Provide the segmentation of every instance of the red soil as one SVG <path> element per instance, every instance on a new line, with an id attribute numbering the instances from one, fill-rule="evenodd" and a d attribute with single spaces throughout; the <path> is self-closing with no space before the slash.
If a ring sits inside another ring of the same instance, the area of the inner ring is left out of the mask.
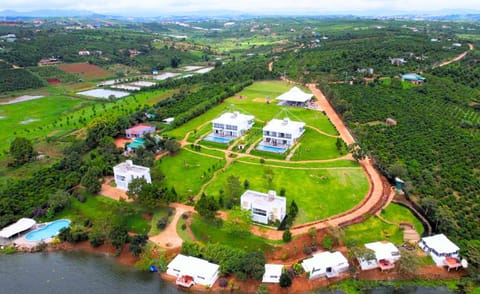
<path id="1" fill-rule="evenodd" d="M 101 68 L 91 64 L 85 63 L 79 63 L 77 64 L 64 64 L 58 65 L 58 67 L 66 72 L 71 73 L 75 73 L 83 75 L 86 79 L 92 79 L 103 78 L 109 76 L 110 74 L 109 72 Z"/>
<path id="2" fill-rule="evenodd" d="M 46 80 L 48 84 L 53 86 L 57 86 L 61 84 L 61 81 L 59 79 L 55 78 L 48 78 L 50 79 L 46 79 Z"/>

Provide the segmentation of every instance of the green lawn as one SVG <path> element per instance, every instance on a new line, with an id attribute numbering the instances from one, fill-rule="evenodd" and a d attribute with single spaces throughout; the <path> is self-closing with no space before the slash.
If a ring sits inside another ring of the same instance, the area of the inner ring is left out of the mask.
<path id="1" fill-rule="evenodd" d="M 208 185 L 205 192 L 208 195 L 218 196 L 221 189 L 225 190 L 226 179 L 231 175 L 239 177 L 242 184 L 246 178 L 250 183 L 250 189 L 265 192 L 272 188 L 278 192 L 282 187 L 286 189 L 287 202 L 290 203 L 294 198 L 299 208 L 299 214 L 294 224 L 299 224 L 325 218 L 347 210 L 353 207 L 363 199 L 368 191 L 368 182 L 362 169 L 357 168 L 310 170 L 302 170 L 282 168 L 272 168 L 274 174 L 273 178 L 272 185 L 268 186 L 265 177 L 264 179 L 265 170 L 271 168 L 259 165 L 252 165 L 239 162 L 235 162 L 230 165 L 226 172 L 220 173 L 215 181 Z M 342 202 L 342 206 L 337 204 Z"/>
<path id="2" fill-rule="evenodd" d="M 113 207 L 118 204 L 118 202 L 109 198 L 101 196 L 88 196 L 84 203 L 72 198 L 72 205 L 57 215 L 56 218 L 67 218 L 75 222 L 83 224 L 84 221 L 88 219 L 94 223 L 99 219 L 105 217 L 105 212 L 112 211 Z M 150 222 L 142 217 L 142 214 L 146 211 L 134 203 L 126 203 L 133 210 L 133 214 L 125 218 L 128 231 L 140 233 L 147 233 L 150 229 Z"/>
<path id="3" fill-rule="evenodd" d="M 382 221 L 377 216 L 372 216 L 365 222 L 347 227 L 345 231 L 345 238 L 346 244 L 353 244 L 360 245 L 366 243 L 384 240 L 388 240 L 397 245 L 403 244 L 403 231 L 397 226 L 388 224 Z M 382 213 L 382 217 L 392 222 L 398 222 L 405 221 L 413 223 L 420 235 L 423 233 L 423 226 L 419 220 L 406 208 L 397 204 L 391 203 Z"/>
<path id="4" fill-rule="evenodd" d="M 260 249 L 265 253 L 270 247 L 266 240 L 251 234 L 242 235 L 241 238 L 224 230 L 222 225 L 215 221 L 207 220 L 195 214 L 193 216 L 194 220 L 191 225 L 191 229 L 196 239 L 204 243 L 218 243 L 231 246 L 248 251 L 256 251 Z"/>
<path id="5" fill-rule="evenodd" d="M 301 169 L 323 169 L 327 168 L 348 167 L 359 167 L 359 164 L 357 162 L 350 160 L 339 160 L 327 162 L 323 162 L 319 163 L 318 162 L 300 163 L 293 161 L 275 161 L 266 159 L 264 164 L 264 166 L 283 167 L 289 167 Z M 252 163 L 256 164 L 260 162 L 259 158 L 243 157 L 237 160 L 246 163 Z"/>
<path id="6" fill-rule="evenodd" d="M 204 183 L 210 179 L 215 170 L 223 167 L 225 163 L 223 159 L 218 159 L 200 155 L 190 152 L 187 150 L 181 150 L 178 154 L 172 157 L 164 157 L 161 161 L 157 161 L 154 168 L 159 168 L 165 176 L 165 182 L 167 186 L 174 187 L 178 195 L 185 200 L 190 196 L 197 194 Z"/>
<path id="7" fill-rule="evenodd" d="M 319 133 L 312 129 L 307 128 L 304 133 L 302 137 L 298 141 L 300 145 L 296 150 L 295 153 L 291 159 L 295 161 L 296 160 L 315 160 L 330 159 L 340 157 L 341 155 L 338 151 L 335 144 L 337 139 L 332 137 L 329 137 Z"/>

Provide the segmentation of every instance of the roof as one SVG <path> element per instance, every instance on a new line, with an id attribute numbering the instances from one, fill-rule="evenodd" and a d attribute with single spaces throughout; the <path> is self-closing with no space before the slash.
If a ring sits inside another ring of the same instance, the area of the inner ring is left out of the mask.
<path id="1" fill-rule="evenodd" d="M 219 265 L 211 263 L 205 260 L 195 257 L 179 254 L 166 266 L 169 268 L 174 268 L 180 270 L 181 274 L 187 274 L 193 276 L 199 275 L 204 276 L 210 277 L 214 275 L 219 269 Z"/>
<path id="2" fill-rule="evenodd" d="M 308 94 L 304 92 L 300 89 L 298 87 L 294 86 L 294 87 L 289 90 L 289 91 L 284 93 L 276 98 L 276 100 L 284 101 L 297 102 L 303 102 L 303 103 L 308 101 L 315 95 L 311 94 Z"/>
<path id="3" fill-rule="evenodd" d="M 246 190 L 241 196 L 241 200 L 247 200 L 252 203 L 256 204 L 258 206 L 264 207 L 266 206 L 271 207 L 286 206 L 286 197 L 278 196 L 274 195 L 273 199 L 269 199 L 269 194 L 251 190 Z"/>
<path id="4" fill-rule="evenodd" d="M 306 259 L 302 262 L 302 265 L 306 271 L 310 271 L 315 268 L 318 269 L 324 269 L 328 267 L 334 267 L 338 265 L 348 263 L 347 259 L 343 255 L 340 251 L 331 252 L 327 251 L 326 252 L 322 252 L 318 254 L 314 254 L 312 258 Z"/>
<path id="5" fill-rule="evenodd" d="M 239 111 L 235 111 L 233 112 L 228 112 L 224 113 L 220 116 L 212 121 L 214 123 L 225 124 L 232 125 L 236 125 L 253 120 L 255 116 L 251 115 L 247 115 L 237 112 Z"/>
<path id="6" fill-rule="evenodd" d="M 147 124 L 139 124 L 127 129 L 126 132 L 137 132 L 152 129 L 152 128 L 155 129 L 155 127 Z"/>
<path id="7" fill-rule="evenodd" d="M 424 77 L 414 73 L 408 73 L 410 74 L 405 74 L 400 77 L 404 80 L 424 81 L 427 79 Z"/>
<path id="8" fill-rule="evenodd" d="M 292 134 L 298 132 L 298 129 L 302 128 L 305 126 L 305 122 L 293 121 L 288 118 L 286 118 L 282 120 L 278 119 L 273 119 L 267 123 L 267 125 L 262 129 L 265 131 L 270 131 L 288 133 Z"/>
<path id="9" fill-rule="evenodd" d="M 453 253 L 459 251 L 459 247 L 450 240 L 443 234 L 439 234 L 428 237 L 421 238 L 423 239 L 422 240 L 426 245 L 427 247 L 432 249 L 436 251 L 436 252 L 440 254 L 443 253 Z"/>
<path id="10" fill-rule="evenodd" d="M 263 276 L 262 281 L 264 283 L 279 283 L 280 277 L 281 274 L 283 269 L 283 265 L 279 264 L 265 264 L 265 272 Z"/>
<path id="11" fill-rule="evenodd" d="M 399 251 L 398 249 L 393 243 L 385 241 L 381 241 L 377 242 L 369 243 L 365 244 L 365 247 L 374 251 L 376 259 L 377 260 L 387 259 L 388 260 L 395 259 L 400 256 L 399 255 Z"/>
<path id="12" fill-rule="evenodd" d="M 25 231 L 33 227 L 36 223 L 36 221 L 32 219 L 28 218 L 21 218 L 15 223 L 3 228 L 0 232 L 0 237 L 3 238 L 9 238 L 17 234 Z"/>
<path id="13" fill-rule="evenodd" d="M 121 163 L 115 166 L 114 167 L 114 171 L 117 173 L 125 174 L 130 173 L 142 174 L 150 171 L 150 168 L 141 166 L 139 165 L 134 165 L 131 160 L 127 160 L 127 161 Z"/>

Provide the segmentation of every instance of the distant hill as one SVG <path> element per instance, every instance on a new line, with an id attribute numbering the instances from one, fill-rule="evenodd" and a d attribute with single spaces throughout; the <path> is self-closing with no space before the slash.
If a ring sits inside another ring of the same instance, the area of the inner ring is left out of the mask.
<path id="1" fill-rule="evenodd" d="M 72 10 L 50 9 L 43 10 L 37 10 L 25 12 L 20 12 L 12 10 L 6 10 L 0 11 L 0 17 L 84 17 L 96 15 L 94 12 L 82 10 Z"/>

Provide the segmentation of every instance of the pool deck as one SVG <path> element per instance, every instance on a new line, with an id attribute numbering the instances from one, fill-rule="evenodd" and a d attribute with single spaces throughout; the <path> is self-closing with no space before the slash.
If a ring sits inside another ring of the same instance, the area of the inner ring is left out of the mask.
<path id="1" fill-rule="evenodd" d="M 12 240 L 11 244 L 15 244 L 13 245 L 18 249 L 16 250 L 25 251 L 31 251 L 37 247 L 37 245 L 41 243 L 41 242 L 46 243 L 51 243 L 54 239 L 55 237 L 46 238 L 42 240 L 36 241 L 32 241 L 28 240 L 25 238 L 27 234 L 36 230 L 44 227 L 54 222 L 59 220 L 49 222 L 45 223 L 37 223 L 32 229 L 27 231 L 17 238 Z"/>

